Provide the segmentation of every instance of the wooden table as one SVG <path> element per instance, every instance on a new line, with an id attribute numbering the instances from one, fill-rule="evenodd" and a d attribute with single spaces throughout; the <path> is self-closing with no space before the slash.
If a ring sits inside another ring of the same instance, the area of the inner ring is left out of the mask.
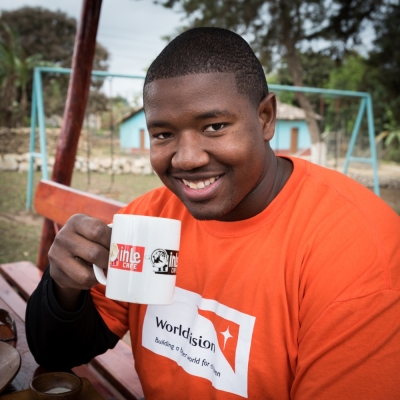
<path id="1" fill-rule="evenodd" d="M 47 371 L 40 367 L 35 361 L 28 347 L 25 331 L 25 317 L 26 303 L 5 280 L 0 274 L 0 308 L 8 310 L 16 323 L 18 340 L 13 342 L 8 342 L 18 350 L 21 356 L 21 367 L 17 375 L 11 383 L 0 395 L 0 400 L 3 395 L 29 388 L 30 381 L 36 376 Z M 108 382 L 93 368 L 89 365 L 84 365 L 73 369 L 74 373 L 79 376 L 88 378 L 92 384 L 104 399 L 109 400 L 121 400 L 125 397 L 119 392 Z"/>

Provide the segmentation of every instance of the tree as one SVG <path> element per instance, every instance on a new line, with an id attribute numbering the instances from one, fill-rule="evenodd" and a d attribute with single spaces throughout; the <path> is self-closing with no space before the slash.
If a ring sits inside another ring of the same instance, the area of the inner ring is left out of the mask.
<path id="1" fill-rule="evenodd" d="M 36 54 L 26 57 L 21 45 L 18 34 L 14 31 L 4 22 L 3 27 L 9 37 L 7 41 L 0 37 L 0 124 L 10 126 L 15 122 L 23 123 L 23 118 L 26 110 L 27 102 L 27 95 L 26 90 L 33 68 L 40 63 L 40 55 Z"/>
<path id="2" fill-rule="evenodd" d="M 15 10 L 2 12 L 0 18 L 0 40 L 7 43 L 9 35 L 3 24 L 7 24 L 18 36 L 21 50 L 27 58 L 41 55 L 42 60 L 54 66 L 70 68 L 72 60 L 76 30 L 76 20 L 65 13 L 60 11 L 51 11 L 41 7 L 23 7 Z M 44 74 L 43 78 L 45 109 L 47 115 L 63 113 L 69 79 L 69 75 Z M 109 57 L 107 50 L 97 42 L 93 69 L 102 70 L 108 70 L 107 61 Z M 32 73 L 30 75 L 23 93 L 26 93 L 27 103 L 30 102 L 32 87 Z M 95 95 L 101 96 L 99 90 L 101 86 L 101 81 L 92 81 L 92 89 Z M 1 107 L 0 113 L 4 113 Z"/>
<path id="3" fill-rule="evenodd" d="M 385 100 L 390 104 L 390 107 L 393 111 L 393 116 L 400 128 L 400 114 L 398 111 L 400 108 L 400 49 L 398 45 L 400 41 L 400 4 L 398 3 L 389 4 L 377 19 L 375 25 L 376 33 L 376 38 L 374 42 L 374 49 L 370 53 L 368 62 L 369 66 L 377 69 L 377 78 L 386 90 L 386 96 Z"/>
<path id="4" fill-rule="evenodd" d="M 326 51 L 341 53 L 349 46 L 359 42 L 364 22 L 373 16 L 383 0 L 226 0 L 161 0 L 161 4 L 168 8 L 176 6 L 185 13 L 189 24 L 183 28 L 203 26 L 216 26 L 233 30 L 247 38 L 267 72 L 271 71 L 276 63 L 284 59 L 287 64 L 294 86 L 304 86 L 304 70 L 300 53 L 310 49 L 317 40 L 326 42 Z M 299 93 L 295 95 L 306 114 L 306 118 L 313 143 L 320 142 L 320 131 L 314 116 L 314 110 L 308 98 L 303 93 Z"/>

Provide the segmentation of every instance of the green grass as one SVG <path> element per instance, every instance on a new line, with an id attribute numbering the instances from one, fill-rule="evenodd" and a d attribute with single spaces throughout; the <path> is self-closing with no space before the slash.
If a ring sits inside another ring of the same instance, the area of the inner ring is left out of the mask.
<path id="1" fill-rule="evenodd" d="M 36 263 L 38 249 L 40 242 L 43 218 L 31 211 L 26 211 L 27 173 L 0 171 L 0 229 L 3 234 L 0 243 L 0 263 L 4 263 L 27 260 Z M 105 174 L 91 173 L 89 179 L 87 174 L 75 172 L 73 178 L 72 187 L 118 200 L 126 203 L 154 188 L 161 186 L 162 184 L 158 177 L 154 175 L 149 176 L 117 175 L 112 180 L 111 176 Z M 34 188 L 41 177 L 41 173 L 37 172 L 34 177 Z"/>

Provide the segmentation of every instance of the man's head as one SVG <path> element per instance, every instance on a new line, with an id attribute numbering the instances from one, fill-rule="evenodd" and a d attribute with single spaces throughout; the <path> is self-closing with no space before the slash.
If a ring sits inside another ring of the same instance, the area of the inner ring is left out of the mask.
<path id="1" fill-rule="evenodd" d="M 234 73 L 238 92 L 247 96 L 256 108 L 262 99 L 268 94 L 268 88 L 263 68 L 251 48 L 243 38 L 231 31 L 219 28 L 196 28 L 187 31 L 177 37 L 169 43 L 150 66 L 144 84 L 144 93 L 148 84 L 156 80 L 203 73 Z"/>
<path id="2" fill-rule="evenodd" d="M 263 69 L 248 45 L 241 37 L 232 32 L 214 28 L 199 28 L 186 32 L 179 36 L 167 46 L 149 68 L 144 87 L 144 106 L 150 138 L 152 166 L 165 185 L 180 198 L 192 215 L 198 219 L 212 219 L 232 221 L 248 218 L 260 212 L 266 207 L 274 182 L 276 159 L 268 144 L 274 132 L 276 109 L 274 94 L 269 94 Z"/>

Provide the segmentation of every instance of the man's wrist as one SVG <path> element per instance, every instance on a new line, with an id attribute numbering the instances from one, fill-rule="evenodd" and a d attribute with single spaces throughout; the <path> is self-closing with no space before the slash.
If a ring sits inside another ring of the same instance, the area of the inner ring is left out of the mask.
<path id="1" fill-rule="evenodd" d="M 49 294 L 55 301 L 60 309 L 65 312 L 74 314 L 81 310 L 86 300 L 86 292 L 79 289 L 63 288 L 56 283 L 52 278 L 50 278 L 49 287 Z"/>

